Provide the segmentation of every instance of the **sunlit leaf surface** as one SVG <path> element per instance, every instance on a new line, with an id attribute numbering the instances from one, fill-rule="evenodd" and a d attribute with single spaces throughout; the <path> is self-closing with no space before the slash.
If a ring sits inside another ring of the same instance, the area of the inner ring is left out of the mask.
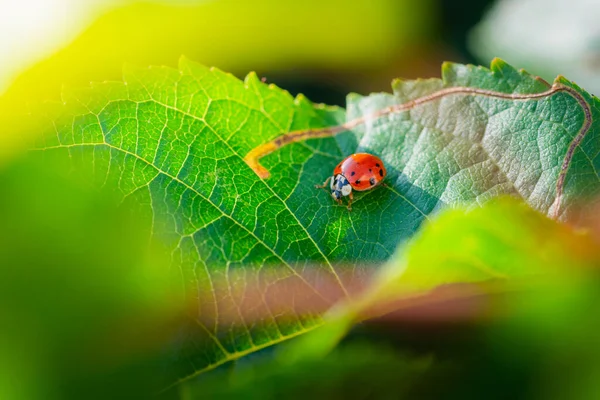
<path id="1" fill-rule="evenodd" d="M 317 311 L 270 306 L 286 281 L 287 296 L 317 297 L 327 305 L 350 294 L 347 277 L 362 273 L 358 263 L 374 268 L 412 235 L 431 213 L 448 206 L 481 203 L 502 193 L 518 196 L 543 213 L 562 218 L 580 196 L 597 194 L 600 186 L 595 166 L 599 161 L 598 101 L 562 78 L 552 86 L 498 60 L 488 69 L 449 64 L 443 67 L 443 79 L 394 83 L 394 94 L 350 95 L 347 116 L 342 109 L 315 106 L 302 96 L 295 99 L 281 89 L 261 83 L 253 73 L 243 82 L 216 69 L 209 69 L 183 59 L 178 70 L 169 68 L 125 69 L 124 82 L 104 83 L 81 91 L 67 91 L 58 116 L 52 114 L 40 140 L 35 145 L 39 153 L 69 160 L 74 169 L 94 168 L 93 183 L 120 193 L 125 201 L 141 205 L 153 220 L 152 233 L 171 249 L 171 276 L 193 306 L 189 326 L 182 332 L 173 350 L 178 366 L 170 368 L 173 383 L 312 329 L 322 322 Z M 328 194 L 313 187 L 323 182 L 343 157 L 359 150 L 379 154 L 388 167 L 388 186 L 358 194 L 351 213 L 335 204 Z M 243 158 L 251 151 L 290 132 L 300 132 L 338 125 L 347 120 L 353 127 L 334 136 L 316 138 L 284 145 L 260 160 L 271 176 L 262 180 Z M 244 296 L 246 288 L 261 286 L 261 296 Z M 248 311 L 266 306 L 259 319 L 248 317 Z M 330 283 L 324 292 L 317 287 L 321 279 Z M 259 279 L 272 273 L 277 279 Z M 307 280 L 308 272 L 320 278 Z"/>

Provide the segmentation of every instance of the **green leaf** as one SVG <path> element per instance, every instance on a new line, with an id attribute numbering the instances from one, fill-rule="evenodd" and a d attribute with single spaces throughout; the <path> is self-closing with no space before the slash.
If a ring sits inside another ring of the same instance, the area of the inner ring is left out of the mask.
<path id="1" fill-rule="evenodd" d="M 354 343 L 345 344 L 322 359 L 304 359 L 298 362 L 289 362 L 281 353 L 269 360 L 256 360 L 251 364 L 236 366 L 234 370 L 216 374 L 209 379 L 186 384 L 182 392 L 186 399 L 214 398 L 225 399 L 254 398 L 280 398 L 305 399 L 307 391 L 316 398 L 348 398 L 363 399 L 367 398 L 390 399 L 409 398 L 410 391 L 433 364 L 431 357 L 416 357 L 400 353 L 389 345 L 358 340 Z"/>
<path id="2" fill-rule="evenodd" d="M 510 194 L 521 198 L 543 213 L 562 216 L 576 200 L 599 191 L 599 178 L 595 170 L 598 163 L 598 101 L 562 77 L 558 77 L 552 88 L 544 81 L 513 68 L 497 58 L 489 69 L 446 63 L 442 70 L 442 81 L 435 79 L 422 81 L 394 82 L 394 95 L 351 96 L 348 108 L 348 119 L 360 117 L 371 112 L 405 103 L 416 98 L 424 100 L 420 105 L 409 104 L 406 112 L 389 114 L 389 118 L 378 119 L 358 129 L 359 150 L 368 150 L 383 155 L 387 164 L 395 173 L 390 178 L 403 196 L 425 215 L 447 204 L 483 202 L 500 194 Z M 437 101 L 427 101 L 427 96 L 436 96 L 442 89 L 465 88 L 457 93 L 443 96 Z M 512 99 L 500 99 L 501 93 L 508 94 Z M 538 98 L 527 98 L 536 94 L 543 94 Z M 564 91 L 552 92 L 560 86 Z M 470 94 L 468 90 L 477 90 L 477 94 Z M 564 182 L 559 178 L 564 173 Z"/>
<path id="3" fill-rule="evenodd" d="M 510 197 L 491 200 L 482 207 L 471 209 L 461 208 L 444 210 L 434 219 L 423 224 L 419 232 L 386 263 L 378 271 L 369 288 L 355 300 L 341 305 L 331 311 L 324 326 L 282 350 L 288 360 L 319 359 L 331 351 L 356 322 L 384 316 L 393 319 L 396 312 L 429 304 L 442 304 L 449 301 L 511 291 L 531 292 L 532 288 L 548 290 L 548 283 L 562 283 L 594 270 L 600 265 L 600 256 L 596 243 L 587 230 L 578 230 L 548 218 L 521 201 Z M 478 317 L 471 311 L 473 317 Z"/>
<path id="4" fill-rule="evenodd" d="M 471 210 L 454 209 L 444 212 L 434 221 L 426 223 L 407 247 L 383 267 L 363 306 L 370 306 L 427 294 L 435 289 L 457 283 L 475 283 L 493 281 L 509 284 L 516 282 L 533 284 L 541 277 L 575 272 L 591 268 L 600 261 L 591 236 L 585 231 L 577 231 L 570 227 L 547 218 L 524 203 L 512 198 L 501 198 L 489 202 L 482 207 Z"/>
<path id="5" fill-rule="evenodd" d="M 174 281 L 192 307 L 190 323 L 175 345 L 177 366 L 169 369 L 175 379 L 185 379 L 257 350 L 306 332 L 322 323 L 319 312 L 272 308 L 274 292 L 284 290 L 276 283 L 287 282 L 299 295 L 308 293 L 329 305 L 350 293 L 346 275 L 355 276 L 385 260 L 416 231 L 430 213 L 448 206 L 481 203 L 500 194 L 518 195 L 539 211 L 562 217 L 581 196 L 598 194 L 600 183 L 595 167 L 599 152 L 598 101 L 561 77 L 551 89 L 546 83 L 496 60 L 490 69 L 448 64 L 443 67 L 443 79 L 394 83 L 394 95 L 349 96 L 347 116 L 342 109 L 314 105 L 302 96 L 294 99 L 286 91 L 261 83 L 253 73 L 242 82 L 216 69 L 209 69 L 183 59 L 178 70 L 167 68 L 125 69 L 124 83 L 105 83 L 80 91 L 66 91 L 58 117 L 52 113 L 36 146 L 46 156 L 67 159 L 76 170 L 93 169 L 92 182 L 119 193 L 126 202 L 141 206 L 152 220 L 152 233 L 170 248 Z M 357 195 L 352 213 L 336 205 L 328 194 L 313 187 L 325 180 L 342 158 L 355 151 L 368 151 L 381 155 L 389 170 L 388 186 Z M 263 287 L 262 296 L 249 302 L 243 291 L 252 286 Z M 259 161 L 271 176 L 262 180 L 256 160 L 249 156 L 270 152 Z M 246 311 L 261 307 L 266 309 L 259 319 L 249 318 Z M 344 263 L 365 264 L 365 268 L 343 268 Z M 321 279 L 331 283 L 324 292 L 318 288 Z M 273 273 L 274 281 L 261 282 L 261 276 Z M 306 278 L 314 270 L 316 279 Z"/>

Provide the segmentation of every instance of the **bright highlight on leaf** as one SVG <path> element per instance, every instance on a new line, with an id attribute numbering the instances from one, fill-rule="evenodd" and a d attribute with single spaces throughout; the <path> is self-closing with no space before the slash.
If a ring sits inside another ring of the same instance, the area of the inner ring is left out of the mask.
<path id="1" fill-rule="evenodd" d="M 188 329 L 178 342 L 180 350 L 171 383 L 194 376 L 254 351 L 308 331 L 322 323 L 320 313 L 294 309 L 271 311 L 267 297 L 282 286 L 261 283 L 261 275 L 275 273 L 278 282 L 288 282 L 301 296 L 311 291 L 326 306 L 352 296 L 347 277 L 355 276 L 389 258 L 433 213 L 446 207 L 480 204 L 503 193 L 518 197 L 542 213 L 564 218 L 577 200 L 600 193 L 599 161 L 598 101 L 562 77 L 551 86 L 496 59 L 491 70 L 469 66 L 445 64 L 442 79 L 394 82 L 394 94 L 349 95 L 347 110 L 313 104 L 304 97 L 292 98 L 286 91 L 261 83 L 253 73 L 242 82 L 230 75 L 183 59 L 178 68 L 125 69 L 124 82 L 107 83 L 64 94 L 65 106 L 52 116 L 34 147 L 42 154 L 67 159 L 75 169 L 93 169 L 90 181 L 121 194 L 124 201 L 139 205 L 153 218 L 152 234 L 170 248 L 172 277 L 193 308 Z M 326 194 L 315 189 L 345 156 L 359 151 L 377 154 L 388 169 L 387 187 L 356 195 L 352 213 L 334 204 Z M 242 304 L 244 289 L 263 287 L 265 298 L 255 297 L 255 304 Z M 269 176 L 260 177 L 247 155 L 262 155 L 260 163 Z M 327 292 L 319 289 L 318 282 L 305 279 L 308 270 L 329 283 Z M 247 309 L 263 307 L 259 319 L 247 320 Z M 448 274 L 445 282 L 461 281 L 463 276 Z"/>

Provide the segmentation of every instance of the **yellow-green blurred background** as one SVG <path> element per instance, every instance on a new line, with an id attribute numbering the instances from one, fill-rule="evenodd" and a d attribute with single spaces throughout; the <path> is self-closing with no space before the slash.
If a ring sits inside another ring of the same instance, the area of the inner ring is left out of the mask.
<path id="1" fill-rule="evenodd" d="M 468 0 L 449 2 L 441 0 L 314 0 L 292 1 L 264 0 L 168 0 L 159 1 L 111 0 L 23 0 L 18 2 L 3 0 L 0 6 L 0 122 L 4 139 L 0 154 L 9 152 L 14 146 L 14 132 L 21 131 L 22 113 L 40 101 L 59 100 L 62 86 L 84 86 L 93 81 L 120 80 L 123 63 L 130 63 L 138 66 L 159 65 L 176 66 L 181 55 L 209 66 L 214 66 L 241 77 L 252 71 L 295 94 L 301 92 L 314 101 L 344 106 L 347 92 L 388 91 L 391 80 L 398 77 L 409 78 L 439 76 L 440 63 L 445 60 L 474 61 L 465 47 L 467 32 L 480 19 L 488 1 Z"/>
<path id="2" fill-rule="evenodd" d="M 0 5 L 0 125 L 6 135 L 28 103 L 60 99 L 61 86 L 81 86 L 93 81 L 119 80 L 123 64 L 176 66 L 180 55 L 209 66 L 214 66 L 241 77 L 252 71 L 295 94 L 301 92 L 313 101 L 344 106 L 347 92 L 388 91 L 392 78 L 438 77 L 441 62 L 448 61 L 488 64 L 493 57 L 498 57 L 550 80 L 561 73 L 592 92 L 600 86 L 597 50 L 600 36 L 592 24 L 599 7 L 586 0 L 526 0 L 517 2 L 509 0 L 313 0 L 291 1 L 265 0 L 19 0 L 1 0 Z"/>
<path id="3" fill-rule="evenodd" d="M 548 79 L 559 73 L 568 77 L 586 67 L 579 82 L 585 89 L 599 83 L 595 34 L 579 35 L 590 10 L 580 0 L 552 0 L 567 8 L 568 24 L 563 24 L 541 0 L 417 0 L 152 0 L 0 0 L 0 399 L 65 398 L 109 398 L 117 392 L 125 398 L 145 398 L 163 364 L 164 339 L 173 337 L 183 312 L 169 290 L 164 253 L 149 244 L 146 220 L 132 215 L 108 193 L 83 186 L 57 162 L 54 169 L 22 156 L 40 105 L 61 100 L 61 87 L 87 86 L 92 81 L 120 80 L 123 64 L 176 66 L 180 56 L 244 77 L 250 70 L 294 94 L 303 93 L 313 101 L 344 106 L 348 92 L 389 91 L 392 78 L 438 77 L 442 61 L 488 64 L 495 55 Z M 400 338 L 413 347 L 440 352 L 449 359 L 467 354 L 467 363 L 449 366 L 453 374 L 442 374 L 448 384 L 465 385 L 465 391 L 491 394 L 489 386 L 501 381 L 506 393 L 516 393 L 531 380 L 545 380 L 570 362 L 570 353 L 591 358 L 580 370 L 596 368 L 597 339 L 579 325 L 593 310 L 599 290 L 595 277 L 590 290 L 568 293 L 561 309 L 552 301 L 554 293 L 545 293 L 539 305 L 526 299 L 529 308 L 519 306 L 524 321 L 500 321 L 503 334 L 515 345 L 505 352 L 506 341 L 492 329 L 456 326 L 440 330 L 419 327 L 386 336 Z M 556 342 L 542 333 L 556 327 L 580 326 L 581 330 L 555 333 L 567 338 Z M 580 393 L 598 393 L 597 382 L 580 378 Z M 472 371 L 479 372 L 481 392 L 470 386 Z M 539 358 L 546 364 L 537 377 L 530 374 Z M 568 41 L 562 48 L 554 46 L 549 33 Z M 421 386 L 428 388 L 441 377 L 434 373 Z M 381 356 L 371 352 L 368 360 L 377 366 Z M 555 345 L 563 345 L 563 352 L 553 353 Z M 503 39 L 510 33 L 514 39 L 507 45 Z M 518 3 L 528 5 L 524 11 L 514 8 Z M 561 53 L 557 48 L 582 50 Z M 523 357 L 515 365 L 513 354 Z M 540 53 L 527 50 L 533 45 Z M 356 363 L 360 376 L 362 365 Z"/>
<path id="4" fill-rule="evenodd" d="M 443 13 L 442 7 L 433 0 L 417 2 L 405 0 L 374 0 L 370 1 L 312 0 L 283 2 L 271 0 L 193 0 L 140 2 L 129 0 L 100 0 L 81 2 L 73 0 L 26 0 L 22 2 L 6 2 L 2 11 L 2 53 L 3 65 L 0 71 L 0 87 L 4 90 L 24 71 L 6 95 L 15 94 L 20 90 L 53 91 L 58 83 L 85 84 L 91 80 L 118 79 L 122 63 L 127 62 L 142 65 L 176 65 L 179 55 L 241 75 L 253 70 L 265 75 L 280 75 L 291 78 L 331 81 L 331 86 L 347 84 L 355 73 L 357 89 L 367 90 L 376 87 L 373 83 L 385 70 L 387 82 L 395 75 L 421 76 L 436 70 L 443 50 L 438 42 Z"/>

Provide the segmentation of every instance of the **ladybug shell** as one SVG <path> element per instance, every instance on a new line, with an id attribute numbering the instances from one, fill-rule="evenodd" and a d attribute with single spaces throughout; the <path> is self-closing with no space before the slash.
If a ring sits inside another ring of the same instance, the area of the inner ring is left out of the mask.
<path id="1" fill-rule="evenodd" d="M 385 177 L 387 172 L 381 159 L 371 154 L 365 153 L 357 153 L 349 156 L 340 162 L 334 170 L 334 176 L 341 174 L 345 176 L 354 190 L 359 191 L 366 191 L 378 185 Z"/>

